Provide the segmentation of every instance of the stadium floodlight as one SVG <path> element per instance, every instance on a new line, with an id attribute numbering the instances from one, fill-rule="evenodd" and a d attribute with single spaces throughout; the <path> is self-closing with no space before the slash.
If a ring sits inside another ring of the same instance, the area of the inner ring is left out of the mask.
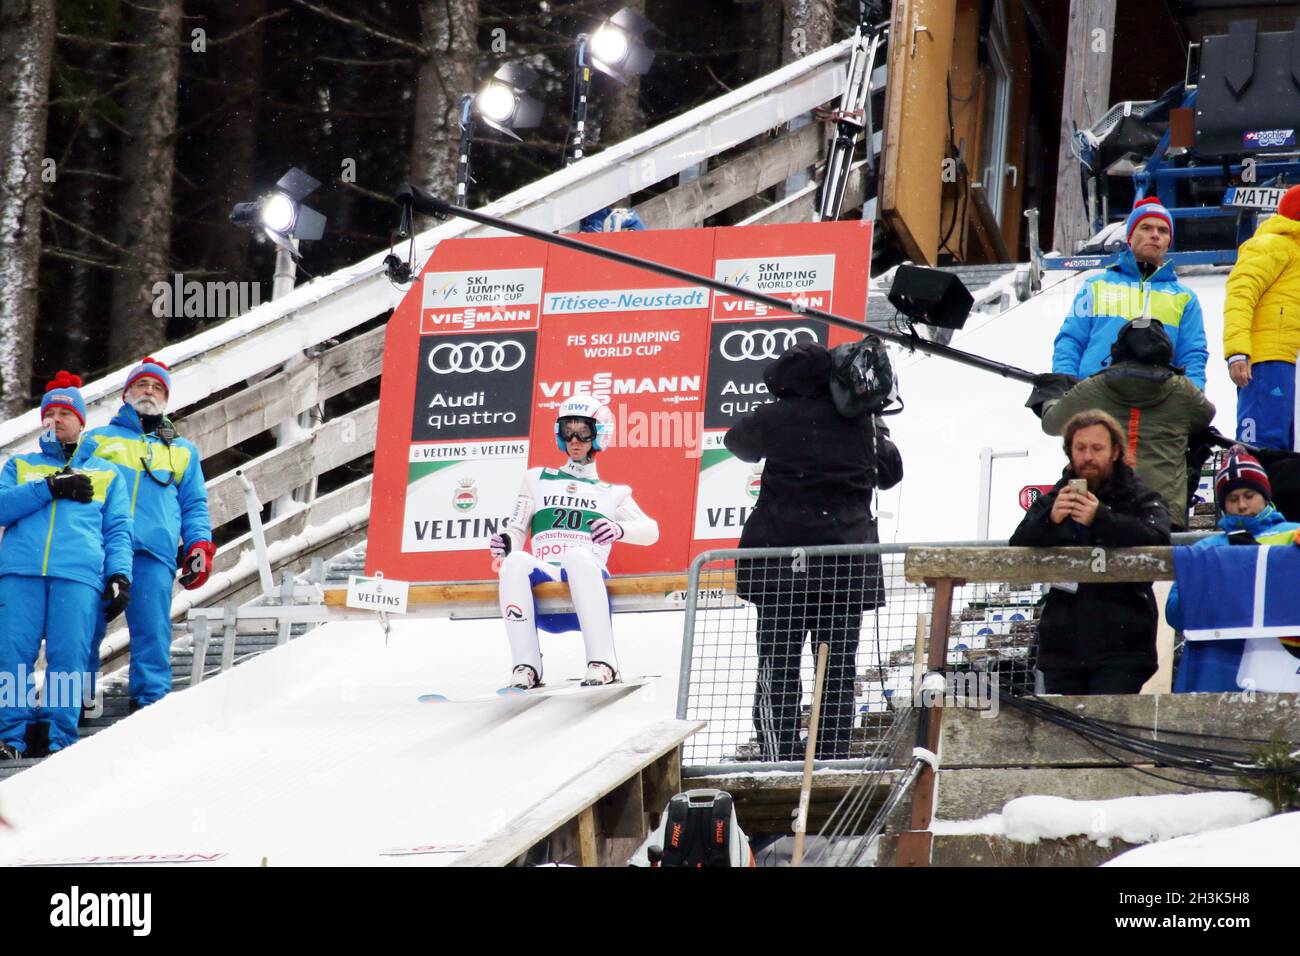
<path id="1" fill-rule="evenodd" d="M 625 84 L 631 76 L 643 74 L 648 70 L 655 54 L 644 44 L 643 35 L 654 26 L 634 11 L 624 8 L 601 24 L 590 34 L 580 34 L 577 39 L 573 104 L 570 134 L 565 155 L 565 166 L 584 158 L 586 121 L 591 82 L 591 72 L 593 67 Z"/>
<path id="2" fill-rule="evenodd" d="M 542 104 L 527 92 L 538 80 L 537 72 L 524 64 L 504 64 L 487 80 L 474 99 L 474 109 L 481 121 L 492 129 L 517 142 L 521 140 L 515 131 L 537 127 L 543 114 Z"/>
<path id="3" fill-rule="evenodd" d="M 655 55 L 645 44 L 643 37 L 654 25 L 629 8 L 624 8 L 602 23 L 588 39 L 592 66 L 625 84 L 631 76 L 645 74 Z"/>
<path id="4" fill-rule="evenodd" d="M 460 142 L 456 194 L 458 204 L 465 204 L 470 179 L 472 143 L 488 138 L 481 135 L 485 127 L 509 141 L 522 142 L 521 137 L 514 131 L 536 127 L 541 121 L 543 110 L 542 103 L 528 92 L 539 80 L 536 71 L 524 64 L 510 63 L 501 66 L 486 80 L 477 93 L 463 96 L 459 108 Z"/>
<path id="5" fill-rule="evenodd" d="M 232 223 L 261 232 L 279 248 L 294 258 L 300 258 L 296 241 L 308 241 L 321 239 L 327 218 L 316 210 L 302 204 L 302 200 L 321 186 L 321 182 L 295 166 L 282 176 L 272 189 L 254 201 L 235 204 L 229 216 Z"/>

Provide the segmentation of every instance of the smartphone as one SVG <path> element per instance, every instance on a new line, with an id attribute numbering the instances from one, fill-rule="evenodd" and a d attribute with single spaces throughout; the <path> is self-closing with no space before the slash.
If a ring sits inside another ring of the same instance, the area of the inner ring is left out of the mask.
<path id="1" fill-rule="evenodd" d="M 1071 492 L 1079 495 L 1083 495 L 1087 493 L 1087 483 L 1086 479 L 1069 479 L 1068 486 Z"/>

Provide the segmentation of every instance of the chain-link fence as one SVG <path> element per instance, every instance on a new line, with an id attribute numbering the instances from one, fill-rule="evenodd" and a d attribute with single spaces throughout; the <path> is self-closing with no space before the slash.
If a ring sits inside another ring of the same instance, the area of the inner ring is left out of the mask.
<path id="1" fill-rule="evenodd" d="M 696 771 L 801 763 L 813 693 L 817 643 L 829 645 L 816 759 L 823 761 L 861 760 L 872 753 L 902 707 L 909 706 L 924 669 L 934 589 L 906 582 L 902 569 L 907 544 L 710 551 L 691 564 L 678 717 L 708 722 L 684 747 L 683 765 Z M 1044 585 L 1007 586 L 980 584 L 955 589 L 946 671 L 988 674 L 979 686 L 1008 690 L 1033 686 L 1035 623 Z M 962 542 L 955 545 L 998 545 L 1006 542 Z"/>

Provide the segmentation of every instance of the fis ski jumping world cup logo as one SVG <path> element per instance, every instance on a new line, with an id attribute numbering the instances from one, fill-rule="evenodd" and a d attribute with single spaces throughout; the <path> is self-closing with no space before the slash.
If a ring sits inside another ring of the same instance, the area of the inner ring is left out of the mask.
<path id="1" fill-rule="evenodd" d="M 459 481 L 452 495 L 452 504 L 455 510 L 462 512 L 472 511 L 478 503 L 478 496 L 475 478 L 466 478 Z"/>

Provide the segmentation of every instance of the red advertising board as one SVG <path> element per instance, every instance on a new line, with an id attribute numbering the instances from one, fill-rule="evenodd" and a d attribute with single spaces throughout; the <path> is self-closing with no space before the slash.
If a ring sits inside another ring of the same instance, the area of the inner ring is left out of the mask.
<path id="1" fill-rule="evenodd" d="M 1055 485 L 1031 485 L 1023 487 L 1020 491 L 1018 497 L 1019 505 L 1023 510 L 1028 511 L 1038 499 L 1038 498 L 1051 492 Z"/>
<path id="2" fill-rule="evenodd" d="M 732 545 L 757 494 L 759 470 L 733 459 L 720 442 L 728 427 L 767 397 L 761 372 L 788 344 L 814 339 L 834 346 L 854 334 L 793 312 L 755 307 L 749 301 L 525 238 L 447 240 L 439 245 L 387 326 L 366 572 L 411 581 L 453 581 L 491 578 L 487 539 L 504 524 L 526 468 L 564 462 L 552 436 L 555 410 L 571 394 L 593 394 L 608 404 L 617 424 L 614 447 L 597 459 L 602 480 L 631 485 L 638 502 L 660 524 L 660 542 L 651 548 L 615 547 L 609 565 L 613 574 L 681 570 L 698 551 Z M 582 239 L 862 321 L 865 314 L 871 240 L 870 223 L 845 223 L 595 234 Z"/>

